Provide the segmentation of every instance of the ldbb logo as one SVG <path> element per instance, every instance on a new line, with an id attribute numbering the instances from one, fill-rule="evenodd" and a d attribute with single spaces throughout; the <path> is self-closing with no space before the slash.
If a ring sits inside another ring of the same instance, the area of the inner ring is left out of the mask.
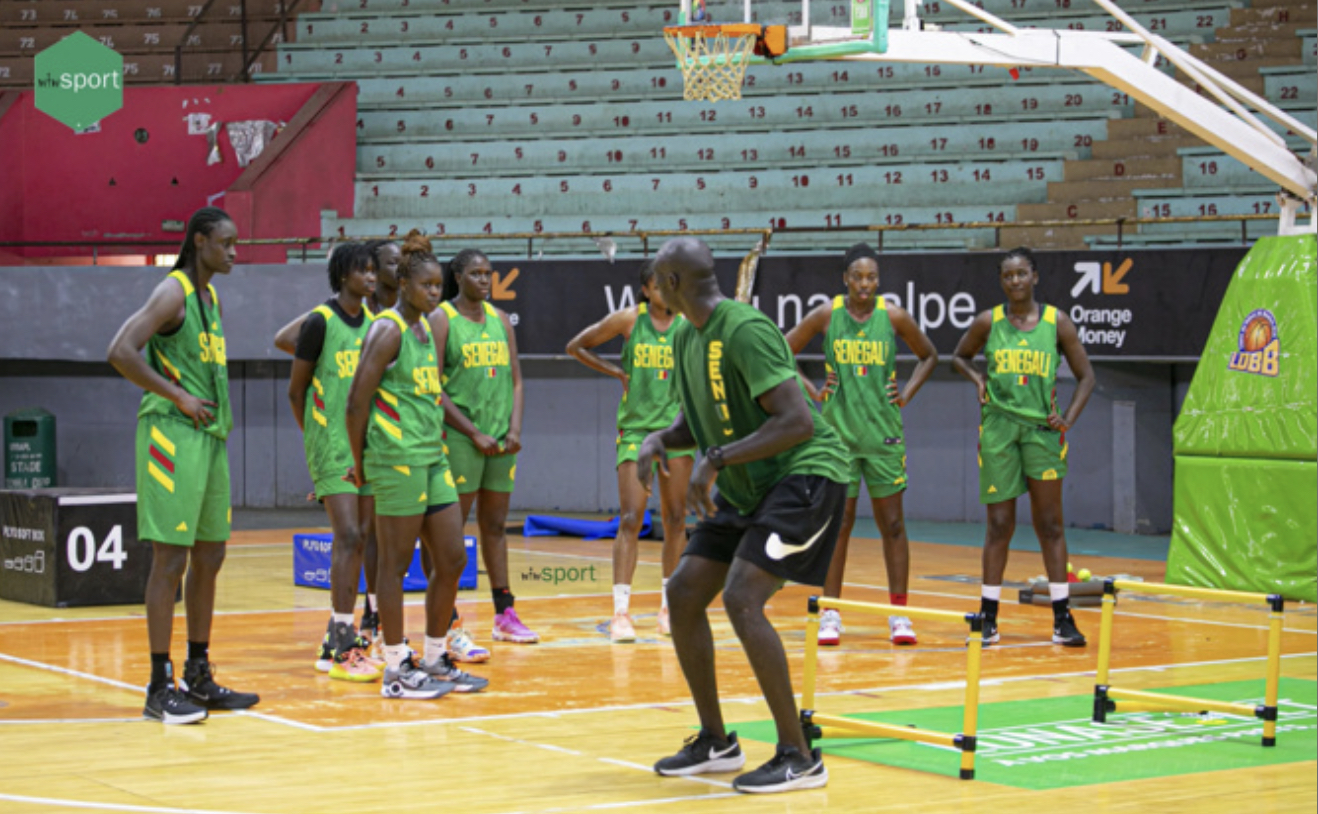
<path id="1" fill-rule="evenodd" d="M 35 56 L 35 105 L 37 109 L 77 131 L 85 130 L 123 107 L 123 59 L 121 55 L 79 30 Z"/>

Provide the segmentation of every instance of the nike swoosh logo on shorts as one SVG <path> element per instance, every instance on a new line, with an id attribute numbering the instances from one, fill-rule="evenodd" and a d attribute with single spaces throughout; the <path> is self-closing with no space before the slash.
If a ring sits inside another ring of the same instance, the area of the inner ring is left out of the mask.
<path id="1" fill-rule="evenodd" d="M 802 544 L 798 545 L 790 545 L 783 542 L 779 535 L 775 532 L 771 534 L 766 542 L 766 555 L 775 560 L 781 560 L 787 556 L 797 554 L 807 550 L 818 540 L 827 529 L 832 520 L 830 520 L 818 531 Z"/>

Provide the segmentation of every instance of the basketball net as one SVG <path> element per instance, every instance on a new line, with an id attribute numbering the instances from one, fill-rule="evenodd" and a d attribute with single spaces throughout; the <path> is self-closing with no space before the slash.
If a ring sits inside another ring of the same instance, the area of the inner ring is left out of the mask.
<path id="1" fill-rule="evenodd" d="M 665 29 L 665 40 L 676 56 L 684 78 L 684 99 L 688 101 L 706 101 L 733 100 L 740 99 L 743 80 L 756 44 L 756 33 L 729 33 L 716 26 L 688 26 Z"/>

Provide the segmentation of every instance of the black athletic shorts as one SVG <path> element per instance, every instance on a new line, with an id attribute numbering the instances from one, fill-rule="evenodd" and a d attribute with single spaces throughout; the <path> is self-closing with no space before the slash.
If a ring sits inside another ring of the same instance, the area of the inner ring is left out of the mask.
<path id="1" fill-rule="evenodd" d="M 715 495 L 716 515 L 698 522 L 691 536 L 684 554 L 699 556 L 719 562 L 731 563 L 735 557 L 740 557 L 783 579 L 814 586 L 823 586 L 842 524 L 848 486 L 817 475 L 789 475 L 776 485 L 750 515 L 743 515 L 720 495 Z"/>

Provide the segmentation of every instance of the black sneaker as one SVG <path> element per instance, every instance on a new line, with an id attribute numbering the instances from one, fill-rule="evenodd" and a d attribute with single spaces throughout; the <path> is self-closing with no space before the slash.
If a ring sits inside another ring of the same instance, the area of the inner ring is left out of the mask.
<path id="1" fill-rule="evenodd" d="M 193 703 L 186 695 L 170 684 L 165 684 L 154 692 L 148 692 L 143 714 L 144 719 L 160 721 L 165 724 L 188 724 L 201 722 L 209 716 L 206 709 Z"/>
<path id="2" fill-rule="evenodd" d="M 180 689 L 194 702 L 212 710 L 238 710 L 250 708 L 259 702 L 258 694 L 237 692 L 217 684 L 214 679 L 215 665 L 205 660 L 198 659 L 185 661 L 183 676 L 180 680 Z"/>
<path id="3" fill-rule="evenodd" d="M 359 627 L 360 633 L 362 638 L 367 639 L 368 643 L 373 641 L 379 637 L 380 621 L 379 614 L 375 611 L 363 613 Z"/>
<path id="4" fill-rule="evenodd" d="M 1000 641 L 1000 638 L 995 617 L 983 617 L 982 627 L 983 646 L 987 647 Z"/>
<path id="5" fill-rule="evenodd" d="M 659 760 L 654 767 L 656 773 L 665 776 L 678 776 L 735 771 L 741 769 L 745 763 L 745 756 L 741 749 L 735 732 L 727 733 L 727 742 L 723 744 L 702 729 L 700 733 L 687 739 L 682 749 L 675 755 Z"/>
<path id="6" fill-rule="evenodd" d="M 738 791 L 750 793 L 772 793 L 824 787 L 827 783 L 828 776 L 819 748 L 812 749 L 808 757 L 792 746 L 779 746 L 774 757 L 756 770 L 739 776 L 733 780 L 733 788 Z"/>
<path id="7" fill-rule="evenodd" d="M 489 685 L 489 680 L 469 674 L 457 667 L 448 653 L 443 653 L 435 663 L 431 664 L 421 663 L 419 667 L 432 677 L 453 684 L 452 691 L 458 693 L 471 693 L 481 691 Z"/>
<path id="8" fill-rule="evenodd" d="M 1065 615 L 1055 617 L 1052 641 L 1056 644 L 1060 644 L 1069 647 L 1084 647 L 1087 643 L 1083 634 L 1077 629 L 1073 615 L 1068 610 Z"/>

